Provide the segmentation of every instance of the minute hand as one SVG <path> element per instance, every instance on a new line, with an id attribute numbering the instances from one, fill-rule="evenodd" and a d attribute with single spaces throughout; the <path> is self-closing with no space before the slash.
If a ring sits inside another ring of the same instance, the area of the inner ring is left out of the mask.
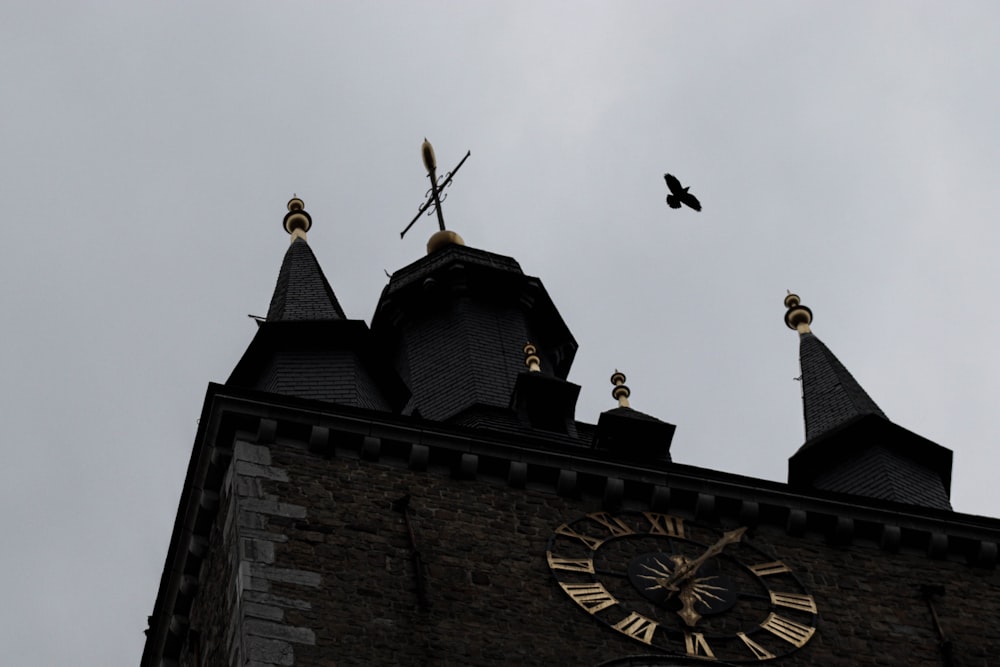
<path id="1" fill-rule="evenodd" d="M 714 544 L 709 547 L 705 552 L 695 559 L 687 561 L 677 567 L 669 577 L 659 583 L 665 589 L 676 591 L 678 584 L 684 582 L 693 577 L 702 564 L 722 552 L 727 545 L 741 540 L 747 528 L 741 527 L 727 532 Z"/>

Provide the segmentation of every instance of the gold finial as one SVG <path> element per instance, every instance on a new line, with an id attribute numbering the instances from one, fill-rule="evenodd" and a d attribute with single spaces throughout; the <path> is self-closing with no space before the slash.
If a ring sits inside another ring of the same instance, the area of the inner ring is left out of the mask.
<path id="1" fill-rule="evenodd" d="M 784 304 L 787 309 L 784 320 L 787 326 L 791 329 L 797 330 L 800 334 L 810 333 L 810 326 L 812 319 L 812 311 L 807 306 L 801 305 L 800 297 L 789 290 L 784 300 Z"/>
<path id="2" fill-rule="evenodd" d="M 530 372 L 540 372 L 540 359 L 537 354 L 537 350 L 535 346 L 529 342 L 524 345 L 523 350 L 525 357 L 525 364 L 528 368 Z"/>
<path id="3" fill-rule="evenodd" d="M 624 384 L 626 380 L 626 376 L 616 369 L 610 380 L 615 387 L 612 392 L 612 397 L 619 401 L 619 407 L 628 408 L 630 407 L 628 399 L 630 395 L 630 389 Z"/>
<path id="4" fill-rule="evenodd" d="M 421 149 L 422 159 L 428 174 L 430 174 L 436 171 L 437 165 L 436 158 L 432 144 L 425 137 Z"/>
<path id="5" fill-rule="evenodd" d="M 288 212 L 283 219 L 284 230 L 291 235 L 291 242 L 293 242 L 298 238 L 306 239 L 306 234 L 311 227 L 312 223 L 311 217 L 304 209 L 304 202 L 293 193 L 293 197 L 287 204 Z"/>
<path id="6" fill-rule="evenodd" d="M 446 229 L 435 232 L 429 239 L 426 246 L 428 255 L 440 249 L 449 245 L 456 245 L 465 246 L 464 239 L 456 232 Z"/>

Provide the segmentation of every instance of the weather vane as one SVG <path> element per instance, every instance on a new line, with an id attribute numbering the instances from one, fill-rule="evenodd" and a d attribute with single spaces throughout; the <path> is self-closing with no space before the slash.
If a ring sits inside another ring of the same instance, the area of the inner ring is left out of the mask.
<path id="1" fill-rule="evenodd" d="M 447 195 L 443 190 L 450 185 L 454 175 L 461 167 L 471 154 L 469 150 L 454 169 L 446 174 L 442 182 L 438 183 L 438 178 L 436 174 L 437 165 L 433 147 L 425 137 L 421 150 L 423 161 L 428 173 L 431 185 L 426 194 L 427 199 L 420 207 L 415 217 L 400 234 L 402 239 L 405 235 L 425 211 L 430 215 L 428 209 L 433 208 L 437 215 L 440 231 L 445 230 L 441 203 L 446 199 Z"/>

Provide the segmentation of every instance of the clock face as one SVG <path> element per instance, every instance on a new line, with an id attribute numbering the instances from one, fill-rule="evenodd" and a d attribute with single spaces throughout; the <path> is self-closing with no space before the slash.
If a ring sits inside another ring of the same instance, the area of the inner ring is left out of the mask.
<path id="1" fill-rule="evenodd" d="M 754 663 L 784 656 L 806 645 L 814 634 L 818 611 L 814 600 L 786 563 L 751 543 L 744 528 L 723 531 L 685 521 L 682 517 L 650 512 L 613 514 L 599 511 L 558 527 L 550 538 L 547 554 L 548 565 L 562 591 L 588 614 L 623 635 L 663 653 L 705 660 Z"/>

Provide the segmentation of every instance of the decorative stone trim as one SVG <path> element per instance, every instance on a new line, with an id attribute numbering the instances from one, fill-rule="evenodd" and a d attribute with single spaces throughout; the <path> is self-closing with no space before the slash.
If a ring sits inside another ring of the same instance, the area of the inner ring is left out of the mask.
<path id="1" fill-rule="evenodd" d="M 996 566 L 998 558 L 998 546 L 996 542 L 987 542 L 985 541 L 980 543 L 977 555 L 974 564 L 979 567 L 992 569 Z"/>
<path id="2" fill-rule="evenodd" d="M 758 523 L 759 519 L 760 507 L 759 503 L 752 501 L 742 501 L 740 507 L 740 514 L 739 518 L 740 524 L 752 527 L 755 527 Z"/>
<path id="3" fill-rule="evenodd" d="M 458 478 L 465 480 L 475 480 L 479 463 L 479 457 L 475 454 L 464 453 L 461 455 L 458 473 Z"/>
<path id="4" fill-rule="evenodd" d="M 934 559 L 943 559 L 947 555 L 948 547 L 948 536 L 939 532 L 932 532 L 928 546 L 928 556 Z"/>
<path id="5" fill-rule="evenodd" d="M 287 541 L 288 537 L 268 530 L 269 517 L 305 519 L 308 513 L 304 506 L 283 502 L 277 497 L 263 492 L 264 482 L 289 480 L 288 471 L 273 466 L 269 446 L 237 440 L 234 446 L 232 464 L 224 485 L 224 492 L 231 500 L 224 530 L 230 531 L 235 547 L 233 555 L 233 616 L 228 639 L 232 663 L 249 667 L 294 666 L 295 662 L 294 645 L 315 645 L 315 632 L 310 628 L 285 624 L 285 609 L 309 610 L 312 605 L 304 600 L 276 596 L 271 593 L 272 583 L 277 582 L 315 588 L 321 586 L 321 576 L 315 572 L 281 567 L 276 562 L 276 545 Z M 276 422 L 262 419 L 256 442 L 272 441 L 276 433 Z M 323 432 L 313 428 L 310 444 L 323 439 Z"/>
<path id="6" fill-rule="evenodd" d="M 511 461 L 509 465 L 507 481 L 508 485 L 513 488 L 522 489 L 526 487 L 527 477 L 527 463 L 520 461 Z"/>
<path id="7" fill-rule="evenodd" d="M 789 535 L 796 536 L 802 536 L 805 532 L 807 520 L 807 513 L 803 510 L 797 509 L 793 509 L 789 511 L 786 529 Z"/>
<path id="8" fill-rule="evenodd" d="M 575 496 L 577 492 L 577 472 L 570 470 L 560 470 L 557 485 L 557 492 L 560 496 L 569 497 Z"/>
<path id="9" fill-rule="evenodd" d="M 607 509 L 615 510 L 620 508 L 624 494 L 624 489 L 625 485 L 623 480 L 619 478 L 607 478 L 605 486 L 603 500 L 603 506 Z"/>
<path id="10" fill-rule="evenodd" d="M 322 455 L 331 455 L 334 451 L 330 441 L 330 429 L 318 426 L 313 426 L 310 433 L 309 447 L 309 451 L 315 453 Z"/>
<path id="11" fill-rule="evenodd" d="M 665 512 L 669 508 L 670 502 L 670 490 L 668 486 L 656 485 L 653 489 L 649 503 L 651 510 L 658 512 Z"/>
<path id="12" fill-rule="evenodd" d="M 361 458 L 370 461 L 378 461 L 381 453 L 381 440 L 378 438 L 370 436 L 364 436 L 361 451 Z"/>
<path id="13" fill-rule="evenodd" d="M 880 547 L 888 552 L 895 553 L 900 549 L 901 537 L 902 532 L 899 526 L 886 524 L 882 528 L 882 533 L 880 543 Z"/>
<path id="14" fill-rule="evenodd" d="M 830 540 L 831 544 L 839 546 L 846 546 L 851 544 L 854 538 L 855 525 L 852 518 L 841 516 L 837 517 L 835 525 L 830 535 Z"/>
<path id="15" fill-rule="evenodd" d="M 426 471 L 429 458 L 429 448 L 424 445 L 412 444 L 410 450 L 409 461 L 408 465 L 409 469 L 416 471 Z"/>
<path id="16" fill-rule="evenodd" d="M 716 499 L 714 495 L 703 493 L 698 493 L 695 510 L 695 515 L 698 520 L 704 521 L 708 521 L 715 517 L 715 503 Z"/>

